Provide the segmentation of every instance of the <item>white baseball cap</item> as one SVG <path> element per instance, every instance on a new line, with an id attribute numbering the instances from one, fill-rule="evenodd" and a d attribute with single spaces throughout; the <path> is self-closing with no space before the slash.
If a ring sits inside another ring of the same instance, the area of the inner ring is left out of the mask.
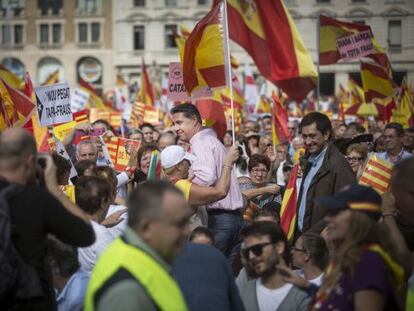
<path id="1" fill-rule="evenodd" d="M 160 156 L 162 168 L 167 169 L 172 167 L 184 160 L 188 160 L 188 161 L 192 162 L 196 159 L 195 156 L 185 151 L 181 146 L 175 145 L 170 145 L 172 146 L 168 146 L 162 151 Z"/>

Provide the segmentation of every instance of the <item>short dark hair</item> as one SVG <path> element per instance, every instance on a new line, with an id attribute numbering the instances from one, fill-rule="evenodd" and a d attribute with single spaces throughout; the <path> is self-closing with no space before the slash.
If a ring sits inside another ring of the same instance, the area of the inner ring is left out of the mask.
<path id="1" fill-rule="evenodd" d="M 87 169 L 96 167 L 96 162 L 92 160 L 86 159 L 84 160 L 79 161 L 75 164 L 75 168 L 77 172 L 79 177 L 82 177 Z"/>
<path id="2" fill-rule="evenodd" d="M 137 228 L 143 219 L 156 219 L 160 217 L 163 198 L 167 192 L 171 192 L 183 196 L 182 192 L 176 187 L 167 181 L 157 180 L 149 180 L 138 185 L 127 199 L 128 215 L 128 225 L 132 228 Z"/>
<path id="3" fill-rule="evenodd" d="M 96 120 L 91 124 L 92 126 L 98 124 L 103 124 L 105 126 L 106 130 L 110 130 L 111 131 L 115 134 L 116 134 L 116 131 L 115 130 L 110 124 L 107 120 L 101 119 L 97 119 L 99 120 Z"/>
<path id="4" fill-rule="evenodd" d="M 347 129 L 353 128 L 358 134 L 364 134 L 366 131 L 365 127 L 360 124 L 357 122 L 351 122 L 347 125 Z"/>
<path id="5" fill-rule="evenodd" d="M 205 227 L 204 227 L 198 226 L 200 227 L 196 227 L 191 233 L 189 239 L 189 241 L 193 241 L 195 237 L 201 235 L 205 236 L 211 240 L 212 244 L 214 244 L 214 236 L 211 230 Z"/>
<path id="6" fill-rule="evenodd" d="M 265 165 L 267 170 L 269 171 L 270 167 L 270 159 L 265 155 L 259 154 L 255 154 L 251 156 L 248 163 L 248 171 L 251 172 L 251 170 L 255 167 L 260 164 L 264 164 Z"/>
<path id="7" fill-rule="evenodd" d="M 52 272 L 56 274 L 65 278 L 70 278 L 78 270 L 80 266 L 76 249 L 75 248 L 60 241 L 55 238 L 48 238 L 47 245 L 47 253 L 46 260 Z"/>
<path id="8" fill-rule="evenodd" d="M 171 114 L 182 113 L 183 113 L 186 118 L 195 118 L 201 125 L 202 123 L 202 119 L 200 113 L 195 105 L 194 105 L 190 103 L 185 103 L 174 107 L 170 110 Z"/>
<path id="9" fill-rule="evenodd" d="M 138 149 L 137 154 L 137 161 L 136 165 L 139 169 L 140 167 L 140 162 L 142 158 L 145 153 L 150 152 L 157 150 L 159 151 L 159 149 L 157 145 L 155 144 L 149 143 L 151 144 L 144 144 Z"/>
<path id="10" fill-rule="evenodd" d="M 53 161 L 57 169 L 56 173 L 57 177 L 58 184 L 62 185 L 68 182 L 62 178 L 66 177 L 64 175 L 70 172 L 72 166 L 70 160 L 67 159 L 62 156 L 60 156 L 57 152 L 53 152 L 51 155 L 53 159 Z"/>
<path id="11" fill-rule="evenodd" d="M 8 169 L 13 170 L 17 168 L 22 164 L 26 157 L 37 154 L 37 148 L 36 143 L 32 135 L 25 131 L 21 130 L 21 135 L 19 135 L 18 139 L 4 141 L 3 136 L 5 134 L 0 134 L 0 162 L 7 161 L 5 165 L 6 165 Z"/>
<path id="12" fill-rule="evenodd" d="M 303 127 L 312 125 L 314 122 L 316 125 L 316 129 L 324 135 L 328 133 L 329 133 L 329 140 L 332 136 L 332 125 L 329 119 L 326 115 L 319 112 L 311 112 L 304 116 L 299 126 L 300 132 L 302 132 Z"/>
<path id="13" fill-rule="evenodd" d="M 146 122 L 146 123 L 141 124 L 139 128 L 141 130 L 146 127 L 151 128 L 152 131 L 156 131 L 155 130 L 154 126 L 150 123 Z"/>
<path id="14" fill-rule="evenodd" d="M 285 246 L 285 250 L 283 254 L 283 257 L 286 263 L 286 264 L 290 264 L 290 251 L 289 251 L 287 239 L 285 234 L 279 225 L 272 222 L 266 221 L 261 221 L 257 222 L 254 222 L 246 227 L 241 231 L 241 237 L 243 240 L 248 237 L 253 236 L 268 236 L 273 244 L 274 243 L 282 242 Z"/>
<path id="15" fill-rule="evenodd" d="M 76 184 L 75 189 L 75 196 L 77 205 L 84 211 L 88 214 L 92 215 L 101 209 L 103 200 L 106 201 L 110 198 L 112 191 L 110 184 L 105 180 L 101 178 L 93 176 L 84 176 L 79 178 Z"/>
<path id="16" fill-rule="evenodd" d="M 400 123 L 392 122 L 390 123 L 389 123 L 385 126 L 384 131 L 387 129 L 394 129 L 396 132 L 398 136 L 402 136 L 404 134 L 404 130 L 403 126 Z"/>
<path id="17" fill-rule="evenodd" d="M 329 255 L 326 243 L 324 239 L 319 235 L 311 232 L 307 232 L 302 235 L 302 248 L 306 250 L 311 256 L 312 263 L 316 266 L 322 270 L 324 270 L 327 264 Z"/>
<path id="18" fill-rule="evenodd" d="M 407 128 L 403 131 L 406 133 L 414 133 L 414 127 L 410 127 L 408 128 Z"/>
<path id="19" fill-rule="evenodd" d="M 129 139 L 132 135 L 136 134 L 140 134 L 142 137 L 142 132 L 141 130 L 136 128 L 132 128 L 132 129 L 128 131 L 127 136 Z"/>
<path id="20" fill-rule="evenodd" d="M 253 216 L 253 221 L 259 217 L 272 217 L 274 218 L 276 223 L 280 222 L 279 212 L 280 214 L 280 204 L 277 202 L 268 202 L 261 208 L 257 209 L 257 210 Z"/>

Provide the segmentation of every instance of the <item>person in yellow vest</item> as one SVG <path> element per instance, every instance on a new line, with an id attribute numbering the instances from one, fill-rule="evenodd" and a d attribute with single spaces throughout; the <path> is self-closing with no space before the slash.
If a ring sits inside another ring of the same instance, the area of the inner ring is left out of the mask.
<path id="1" fill-rule="evenodd" d="M 188 179 L 191 162 L 195 161 L 195 156 L 187 152 L 180 146 L 173 145 L 165 148 L 161 153 L 161 165 L 168 180 L 183 192 L 185 198 L 191 206 L 196 206 L 211 203 L 223 199 L 228 193 L 230 186 L 231 171 L 233 167 L 233 163 L 238 160 L 239 154 L 238 149 L 234 146 L 230 147 L 224 159 L 222 173 L 217 182 L 211 186 L 202 186 L 193 183 Z"/>
<path id="2" fill-rule="evenodd" d="M 171 269 L 170 265 L 173 259 L 182 249 L 190 233 L 188 222 L 191 212 L 180 190 L 167 181 L 148 181 L 143 183 L 133 191 L 127 202 L 129 215 L 128 222 L 124 235 L 115 240 L 99 258 L 91 276 L 86 295 L 84 311 L 141 310 L 151 311 L 159 310 L 180 311 L 188 309 L 179 287 L 170 273 Z"/>

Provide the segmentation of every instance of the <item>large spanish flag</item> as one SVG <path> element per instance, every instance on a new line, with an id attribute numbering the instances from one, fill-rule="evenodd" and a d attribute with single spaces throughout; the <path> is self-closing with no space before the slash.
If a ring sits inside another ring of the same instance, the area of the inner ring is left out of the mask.
<path id="1" fill-rule="evenodd" d="M 220 11 L 221 3 L 217 3 L 212 9 L 204 18 L 199 21 L 185 42 L 183 65 L 183 79 L 187 92 L 190 94 L 196 90 L 208 87 L 212 88 L 217 87 L 221 87 L 226 85 L 224 56 L 224 48 L 221 24 L 222 17 Z"/>
<path id="2" fill-rule="evenodd" d="M 361 62 L 361 76 L 365 97 L 365 102 L 372 102 L 374 98 L 384 98 L 393 96 L 393 84 L 386 71 L 382 67 L 378 65 L 365 62 Z"/>
<path id="3" fill-rule="evenodd" d="M 300 101 L 315 87 L 317 75 L 316 70 L 311 57 L 291 17 L 282 0 L 261 0 L 252 1 L 228 0 L 227 5 L 229 32 L 230 38 L 244 48 L 253 59 L 260 73 L 267 79 L 274 83 L 292 98 L 296 100 Z M 216 0 L 215 3 L 220 2 Z"/>
<path id="4" fill-rule="evenodd" d="M 289 242 L 292 242 L 294 235 L 295 228 L 296 224 L 296 216 L 297 194 L 297 178 L 299 167 L 297 163 L 292 170 L 291 175 L 289 180 L 283 197 L 280 214 L 280 224 L 283 230 L 287 236 Z"/>
<path id="5" fill-rule="evenodd" d="M 149 77 L 144 60 L 143 58 L 142 61 L 141 83 L 139 93 L 139 100 L 147 106 L 153 106 L 154 104 L 154 95 L 152 83 L 150 81 Z"/>

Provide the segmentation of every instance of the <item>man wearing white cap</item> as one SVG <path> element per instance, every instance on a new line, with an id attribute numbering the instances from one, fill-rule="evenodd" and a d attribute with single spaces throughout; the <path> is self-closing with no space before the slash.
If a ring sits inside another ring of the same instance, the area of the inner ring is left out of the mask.
<path id="1" fill-rule="evenodd" d="M 224 159 L 224 163 L 222 173 L 216 184 L 213 186 L 201 186 L 193 183 L 187 179 L 191 162 L 195 161 L 196 157 L 193 155 L 187 152 L 180 146 L 176 145 L 172 145 L 165 148 L 161 153 L 161 165 L 167 178 L 171 182 L 184 193 L 184 196 L 190 205 L 202 205 L 217 201 L 225 197 L 229 191 L 231 171 L 234 163 L 238 158 L 239 154 L 236 147 L 232 146 Z"/>

